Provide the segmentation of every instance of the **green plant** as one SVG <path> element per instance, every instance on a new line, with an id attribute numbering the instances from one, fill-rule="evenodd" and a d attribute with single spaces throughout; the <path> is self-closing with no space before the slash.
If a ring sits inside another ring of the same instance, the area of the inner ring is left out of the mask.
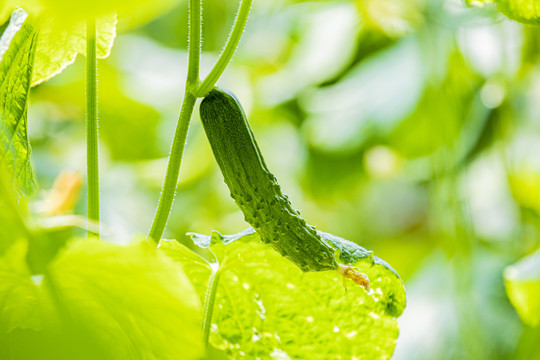
<path id="1" fill-rule="evenodd" d="M 82 1 L 74 10 L 72 2 L 58 0 L 10 1 L 0 4 L 0 20 L 9 19 L 0 29 L 0 283 L 0 359 L 87 359 L 193 359 L 221 357 L 316 359 L 386 359 L 392 356 L 398 334 L 397 318 L 402 314 L 406 302 L 403 282 L 391 266 L 357 244 L 309 226 L 293 208 L 264 161 L 241 106 L 234 97 L 214 87 L 228 65 L 238 45 L 253 1 L 242 0 L 231 32 L 220 56 L 204 80 L 198 77 L 201 48 L 201 0 L 189 0 L 189 35 L 187 81 L 157 209 L 147 238 L 134 239 L 130 246 L 121 246 L 102 241 L 99 190 L 97 61 L 109 55 L 116 34 L 117 18 L 127 29 L 170 7 L 174 1 Z M 40 215 L 30 210 L 27 199 L 37 188 L 27 130 L 30 89 L 54 76 L 74 61 L 78 54 L 86 55 L 87 216 L 67 217 L 52 225 L 43 222 Z M 253 228 L 234 235 L 223 235 L 215 230 L 209 235 L 190 233 L 193 245 L 162 238 L 172 208 L 190 121 L 198 98 L 202 98 L 201 119 L 232 196 Z M 534 294 L 529 287 L 522 288 L 510 268 L 507 279 L 512 299 L 531 324 L 538 324 L 535 302 L 520 303 L 521 293 Z M 538 16 L 530 1 L 500 1 L 497 6 L 509 17 L 537 24 Z M 350 278 L 359 285 L 344 289 L 345 279 Z"/>

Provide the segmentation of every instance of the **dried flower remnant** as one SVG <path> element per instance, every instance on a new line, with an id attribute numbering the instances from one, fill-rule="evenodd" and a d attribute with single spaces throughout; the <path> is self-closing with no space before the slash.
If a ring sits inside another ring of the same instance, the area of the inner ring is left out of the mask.
<path id="1" fill-rule="evenodd" d="M 79 197 L 83 180 L 82 175 L 78 172 L 72 172 L 62 171 L 55 180 L 51 189 L 45 193 L 43 200 L 37 204 L 38 210 L 40 212 L 50 216 L 60 215 L 68 213 L 72 211 Z"/>

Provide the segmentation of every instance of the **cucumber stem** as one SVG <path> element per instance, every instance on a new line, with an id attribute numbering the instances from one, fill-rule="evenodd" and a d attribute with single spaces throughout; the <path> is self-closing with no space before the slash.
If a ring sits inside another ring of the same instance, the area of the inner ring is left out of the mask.
<path id="1" fill-rule="evenodd" d="M 188 56 L 188 67 L 186 85 L 186 89 L 189 86 L 196 86 L 199 82 L 199 70 L 201 46 L 201 0 L 189 0 L 189 21 Z"/>
<path id="2" fill-rule="evenodd" d="M 99 223 L 99 172 L 98 149 L 98 130 L 97 107 L 97 66 L 96 43 L 96 27 L 95 18 L 87 19 L 87 26 L 86 43 L 87 47 L 86 62 L 86 131 L 87 153 L 87 186 L 88 208 L 88 218 Z M 89 230 L 88 235 L 98 235 Z"/>
<path id="3" fill-rule="evenodd" d="M 242 0 L 231 32 L 225 46 L 216 63 L 213 67 L 208 75 L 194 92 L 195 96 L 200 97 L 204 97 L 214 86 L 222 74 L 232 58 L 236 50 L 245 27 L 252 3 L 252 0 Z"/>
<path id="4" fill-rule="evenodd" d="M 149 235 L 158 244 L 162 236 L 168 220 L 174 198 L 184 149 L 190 120 L 195 105 L 196 97 L 189 91 L 199 83 L 199 72 L 201 37 L 201 0 L 189 0 L 189 18 L 188 22 L 189 30 L 188 59 L 188 67 L 185 93 L 168 161 L 167 168 L 158 204 Z"/>
<path id="5" fill-rule="evenodd" d="M 168 220 L 174 197 L 182 158 L 184 149 L 191 116 L 195 104 L 196 98 L 186 89 L 179 119 L 172 144 L 167 168 L 157 209 L 149 235 L 153 239 L 158 243 L 161 238 Z"/>
<path id="6" fill-rule="evenodd" d="M 185 93 L 170 153 L 166 172 L 158 204 L 149 235 L 153 239 L 157 242 L 161 239 L 169 217 L 174 197 L 189 124 L 194 107 L 196 99 L 204 96 L 212 89 L 232 58 L 245 27 L 251 6 L 253 0 L 242 0 L 233 27 L 223 51 L 209 74 L 201 84 L 199 77 L 199 71 L 201 44 L 201 0 L 189 0 L 189 18 L 188 22 L 189 30 L 188 59 L 188 67 Z"/>

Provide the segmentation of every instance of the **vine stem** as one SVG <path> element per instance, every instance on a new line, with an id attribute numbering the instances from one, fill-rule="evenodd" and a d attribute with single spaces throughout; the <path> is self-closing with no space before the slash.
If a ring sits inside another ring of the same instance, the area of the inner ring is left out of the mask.
<path id="1" fill-rule="evenodd" d="M 153 239 L 157 242 L 159 242 L 164 231 L 172 205 L 175 193 L 177 181 L 186 140 L 189 123 L 196 99 L 193 95 L 186 90 L 177 127 L 171 148 L 167 169 L 160 196 L 156 213 L 149 235 Z"/>
<path id="2" fill-rule="evenodd" d="M 212 89 L 230 61 L 235 51 L 245 27 L 251 6 L 253 0 L 242 0 L 231 32 L 224 48 L 216 63 L 205 80 L 201 83 L 199 77 L 200 52 L 201 44 L 201 0 L 189 0 L 189 21 L 188 67 L 185 93 L 170 153 L 165 176 L 158 204 L 149 235 L 154 241 L 159 242 L 162 236 L 168 220 L 173 202 L 190 120 L 194 107 L 196 99 L 204 96 Z"/>
<path id="3" fill-rule="evenodd" d="M 236 50 L 245 27 L 248 18 L 252 3 L 252 0 L 242 0 L 231 32 L 225 46 L 216 63 L 213 67 L 208 75 L 195 91 L 195 95 L 198 97 L 204 97 L 213 87 L 222 74 L 232 58 Z"/>
<path id="4" fill-rule="evenodd" d="M 209 281 L 208 289 L 206 293 L 204 307 L 203 334 L 203 343 L 206 350 L 209 344 L 209 338 L 212 321 L 214 305 L 219 281 L 221 273 L 221 269 L 219 268 L 219 264 L 215 263 L 211 264 L 212 272 Z"/>
<path id="5" fill-rule="evenodd" d="M 176 186 L 190 121 L 194 106 L 197 98 L 191 93 L 190 88 L 197 86 L 199 82 L 199 72 L 201 37 L 201 0 L 189 0 L 189 18 L 188 69 L 185 94 L 173 140 L 168 161 L 167 168 L 156 212 L 149 235 L 154 241 L 159 242 L 161 238 L 168 220 L 175 194 Z"/>
<path id="6" fill-rule="evenodd" d="M 96 27 L 95 18 L 87 19 L 87 38 L 86 43 L 87 47 L 86 62 L 86 131 L 87 153 L 87 186 L 88 208 L 88 218 L 99 223 L 99 172 L 98 149 L 97 83 L 97 65 L 96 42 Z M 89 230 L 88 234 L 95 234 Z"/>

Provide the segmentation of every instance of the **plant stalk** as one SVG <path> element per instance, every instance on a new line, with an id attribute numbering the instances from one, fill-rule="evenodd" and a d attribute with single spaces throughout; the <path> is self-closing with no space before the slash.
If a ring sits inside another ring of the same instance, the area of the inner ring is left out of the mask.
<path id="1" fill-rule="evenodd" d="M 162 187 L 157 209 L 151 228 L 149 235 L 154 241 L 159 242 L 162 236 L 168 220 L 174 198 L 184 149 L 190 120 L 194 107 L 197 98 L 191 93 L 190 89 L 197 86 L 199 82 L 199 72 L 201 37 L 201 0 L 189 0 L 189 21 L 188 68 L 185 93 L 168 161 L 166 173 Z"/>
<path id="2" fill-rule="evenodd" d="M 174 198 L 182 158 L 186 140 L 190 120 L 195 103 L 196 97 L 186 89 L 181 111 L 169 157 L 166 173 L 161 192 L 156 213 L 149 235 L 154 241 L 159 242 L 166 226 Z"/>
<path id="3" fill-rule="evenodd" d="M 165 177 L 156 212 L 149 235 L 154 241 L 159 242 L 165 229 L 170 213 L 175 194 L 189 124 L 197 97 L 203 97 L 212 89 L 232 58 L 245 27 L 251 6 L 253 0 L 242 0 L 233 27 L 223 51 L 209 74 L 201 84 L 199 77 L 199 71 L 201 44 L 201 0 L 189 0 L 189 21 L 188 67 L 185 93 L 170 153 Z"/>
<path id="4" fill-rule="evenodd" d="M 98 149 L 98 132 L 97 99 L 97 65 L 96 42 L 96 31 L 95 18 L 87 19 L 87 38 L 86 42 L 87 46 L 86 63 L 86 131 L 87 153 L 87 186 L 88 208 L 88 218 L 99 223 L 99 172 Z M 89 235 L 96 233 L 88 231 Z"/>

